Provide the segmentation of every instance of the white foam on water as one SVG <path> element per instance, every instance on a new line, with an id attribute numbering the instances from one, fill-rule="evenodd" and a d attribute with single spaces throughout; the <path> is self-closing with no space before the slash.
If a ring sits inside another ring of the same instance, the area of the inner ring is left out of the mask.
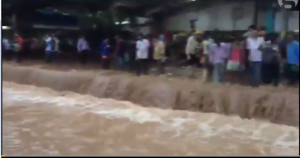
<path id="1" fill-rule="evenodd" d="M 160 125 L 157 127 L 156 132 L 173 132 L 170 136 L 175 138 L 184 137 L 188 137 L 195 140 L 199 139 L 221 138 L 227 140 L 237 140 L 244 143 L 255 143 L 266 145 L 273 146 L 276 151 L 272 151 L 273 154 L 284 154 L 278 152 L 286 151 L 286 154 L 299 152 L 299 129 L 293 127 L 282 125 L 278 125 L 266 122 L 251 120 L 242 120 L 241 118 L 231 116 L 229 117 L 216 114 L 198 113 L 185 111 L 165 110 L 153 108 L 146 108 L 124 101 L 118 101 L 111 99 L 101 99 L 90 96 L 76 94 L 69 92 L 57 92 L 47 89 L 43 89 L 30 86 L 18 85 L 18 89 L 15 84 L 4 82 L 3 97 L 4 108 L 16 105 L 23 106 L 19 104 L 14 104 L 14 102 L 26 102 L 34 104 L 45 103 L 52 106 L 61 107 L 78 108 L 82 111 L 76 114 L 77 116 L 86 114 L 87 113 L 92 113 L 103 116 L 109 119 L 127 119 L 133 122 L 141 124 L 150 123 L 156 123 Z M 266 152 L 262 146 L 261 153 Z M 234 146 L 231 147 L 234 151 Z M 26 104 L 27 106 L 31 104 Z"/>

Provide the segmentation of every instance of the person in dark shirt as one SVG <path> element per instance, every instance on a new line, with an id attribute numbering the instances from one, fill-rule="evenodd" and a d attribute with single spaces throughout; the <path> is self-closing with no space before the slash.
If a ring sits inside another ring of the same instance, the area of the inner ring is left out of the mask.
<path id="1" fill-rule="evenodd" d="M 266 41 L 264 45 L 261 47 L 262 53 L 263 51 L 262 58 L 262 78 L 264 83 L 267 84 L 273 84 L 274 86 L 278 86 L 279 82 L 280 74 L 280 59 L 281 59 L 279 51 L 279 46 L 277 42 L 276 37 L 270 37 L 268 41 Z"/>
<path id="2" fill-rule="evenodd" d="M 111 48 L 109 44 L 109 40 L 108 38 L 104 40 L 101 43 L 100 47 L 101 63 L 103 69 L 108 69 L 110 68 L 111 52 L 110 53 Z"/>
<path id="3" fill-rule="evenodd" d="M 135 54 L 136 50 L 136 41 L 132 39 L 127 41 L 126 42 L 127 59 L 128 69 L 129 71 L 133 71 L 135 70 L 135 66 L 136 52 Z"/>
<path id="4" fill-rule="evenodd" d="M 125 41 L 119 36 L 117 36 L 115 37 L 116 41 L 116 48 L 114 54 L 116 55 L 117 61 L 118 66 L 119 70 L 123 70 L 125 67 L 124 68 L 125 64 L 125 50 L 126 52 L 125 47 Z"/>

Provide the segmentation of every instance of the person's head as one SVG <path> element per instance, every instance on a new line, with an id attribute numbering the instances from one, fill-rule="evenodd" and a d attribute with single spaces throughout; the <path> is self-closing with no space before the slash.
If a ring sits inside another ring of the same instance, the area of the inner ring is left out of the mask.
<path id="1" fill-rule="evenodd" d="M 299 34 L 297 32 L 294 36 L 294 39 L 297 41 L 299 41 Z"/>
<path id="2" fill-rule="evenodd" d="M 79 37 L 79 39 L 84 39 L 84 35 L 82 34 L 80 34 Z"/>
<path id="3" fill-rule="evenodd" d="M 255 31 L 256 30 L 256 26 L 255 25 L 251 25 L 248 27 L 248 31 Z"/>
<path id="4" fill-rule="evenodd" d="M 238 37 L 234 36 L 233 36 L 231 38 L 230 36 L 230 40 L 233 42 L 231 43 L 239 43 L 240 42 Z"/>
<path id="5" fill-rule="evenodd" d="M 294 37 L 290 34 L 289 33 L 286 37 L 287 42 L 291 42 L 294 41 Z"/>
<path id="6" fill-rule="evenodd" d="M 248 37 L 256 39 L 257 38 L 260 36 L 259 33 L 259 31 L 254 30 L 252 31 L 251 32 Z"/>
<path id="7" fill-rule="evenodd" d="M 155 43 L 159 41 L 159 38 L 156 36 L 155 35 L 152 39 L 153 42 Z"/>
<path id="8" fill-rule="evenodd" d="M 206 40 L 210 38 L 210 36 L 209 32 L 204 32 L 202 36 L 203 40 Z"/>
<path id="9" fill-rule="evenodd" d="M 214 31 L 212 32 L 216 33 L 220 32 L 219 28 L 216 28 L 212 30 Z"/>
<path id="10" fill-rule="evenodd" d="M 121 41 L 121 37 L 117 35 L 115 36 L 115 40 L 119 41 L 120 39 Z"/>
<path id="11" fill-rule="evenodd" d="M 193 30 L 189 33 L 190 35 L 191 36 L 195 36 L 195 31 Z"/>
<path id="12" fill-rule="evenodd" d="M 108 43 L 109 42 L 109 38 L 104 38 L 103 42 Z"/>
<path id="13" fill-rule="evenodd" d="M 139 34 L 137 37 L 138 40 L 141 40 L 145 38 L 146 37 L 142 34 Z"/>
<path id="14" fill-rule="evenodd" d="M 266 27 L 265 26 L 261 26 L 256 30 L 261 31 L 265 31 L 266 29 Z"/>
<path id="15" fill-rule="evenodd" d="M 269 38 L 269 39 L 272 44 L 273 44 L 277 43 L 278 39 L 277 36 L 274 35 Z"/>
<path id="16" fill-rule="evenodd" d="M 195 37 L 196 41 L 200 42 L 204 41 L 203 40 L 202 34 L 195 34 Z"/>
<path id="17" fill-rule="evenodd" d="M 215 38 L 214 42 L 215 40 L 215 44 L 220 45 L 222 40 L 220 39 L 222 38 Z"/>
<path id="18" fill-rule="evenodd" d="M 256 32 L 256 36 L 259 37 L 264 37 L 266 34 L 264 30 L 259 30 L 257 31 Z"/>
<path id="19" fill-rule="evenodd" d="M 17 38 L 20 36 L 16 33 L 15 35 L 14 33 L 14 37 Z"/>

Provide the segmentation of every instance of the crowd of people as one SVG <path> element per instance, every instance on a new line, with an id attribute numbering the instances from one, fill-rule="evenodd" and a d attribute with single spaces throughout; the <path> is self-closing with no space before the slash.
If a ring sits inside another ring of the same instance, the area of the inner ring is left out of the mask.
<path id="1" fill-rule="evenodd" d="M 234 78 L 239 78 L 245 74 L 249 74 L 252 86 L 257 87 L 263 83 L 278 86 L 282 80 L 287 80 L 289 85 L 296 85 L 299 81 L 299 40 L 292 35 L 287 35 L 284 39 L 280 39 L 276 36 L 268 36 L 263 29 L 257 29 L 252 25 L 247 32 L 241 37 L 233 37 L 229 39 L 215 38 L 204 32 L 192 32 L 186 43 L 185 52 L 186 65 L 196 65 L 201 67 L 203 81 L 211 80 L 217 83 L 223 83 Z M 166 53 L 167 49 L 167 43 L 158 36 L 151 36 L 151 38 L 142 34 L 138 34 L 135 39 L 124 39 L 120 35 L 113 38 L 106 38 L 100 43 L 98 49 L 92 50 L 87 40 L 82 35 L 77 41 L 77 55 L 80 63 L 84 65 L 88 63 L 92 52 L 96 52 L 103 69 L 110 69 L 113 62 L 117 64 L 117 68 L 122 71 L 129 71 L 134 72 L 138 75 L 147 75 L 151 65 L 156 66 L 158 74 L 164 74 L 168 56 Z M 17 62 L 21 62 L 21 53 L 25 51 L 24 46 L 24 41 L 19 35 L 15 35 L 14 41 L 4 37 L 2 40 L 4 55 L 6 59 L 10 60 L 15 57 Z M 60 47 L 60 40 L 54 35 L 49 34 L 44 38 L 45 62 L 52 63 L 61 52 Z"/>
<path id="2" fill-rule="evenodd" d="M 290 86 L 299 83 L 299 42 L 293 34 L 289 34 L 283 39 L 281 39 L 277 36 L 268 36 L 263 29 L 256 29 L 255 26 L 250 26 L 248 31 L 241 37 L 234 37 L 230 40 L 215 38 L 210 38 L 209 35 L 201 35 L 194 34 L 189 37 L 187 41 L 186 52 L 187 57 L 192 63 L 198 61 L 204 68 L 205 73 L 203 75 L 203 80 L 207 79 L 207 75 L 211 76 L 213 82 L 220 83 L 225 82 L 225 75 L 233 76 L 238 78 L 244 75 L 248 71 L 252 86 L 257 87 L 264 83 L 265 84 L 272 84 L 277 87 L 280 83 L 280 82 L 286 80 Z"/>

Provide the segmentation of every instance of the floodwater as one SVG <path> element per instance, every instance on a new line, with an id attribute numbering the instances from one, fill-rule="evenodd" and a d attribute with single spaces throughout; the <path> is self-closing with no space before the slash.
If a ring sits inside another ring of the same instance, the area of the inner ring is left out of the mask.
<path id="1" fill-rule="evenodd" d="M 39 87 L 46 87 L 58 91 L 71 91 L 80 94 L 93 96 L 99 98 L 111 98 L 116 100 L 129 101 L 140 106 L 149 107 L 155 107 L 163 109 L 167 109 L 186 110 L 196 112 L 214 113 L 238 116 L 242 118 L 263 120 L 278 124 L 282 124 L 299 127 L 299 88 L 279 87 L 271 87 L 263 86 L 259 88 L 254 88 L 229 84 L 225 85 L 202 83 L 197 80 L 185 79 L 179 79 L 164 77 L 143 76 L 139 77 L 132 75 L 114 71 L 92 70 L 80 70 L 69 67 L 63 71 L 58 70 L 60 65 L 50 65 L 56 70 L 52 70 L 36 67 L 20 65 L 3 64 L 3 80 L 26 85 L 33 85 Z"/>
<path id="2" fill-rule="evenodd" d="M 299 155 L 299 128 L 283 125 L 273 124 L 266 121 L 244 120 L 238 117 L 207 113 L 173 110 L 169 109 L 147 108 L 127 102 L 110 99 L 101 99 L 87 95 L 58 91 L 32 86 L 24 85 L 8 82 L 3 82 L 3 151 L 5 155 Z"/>

